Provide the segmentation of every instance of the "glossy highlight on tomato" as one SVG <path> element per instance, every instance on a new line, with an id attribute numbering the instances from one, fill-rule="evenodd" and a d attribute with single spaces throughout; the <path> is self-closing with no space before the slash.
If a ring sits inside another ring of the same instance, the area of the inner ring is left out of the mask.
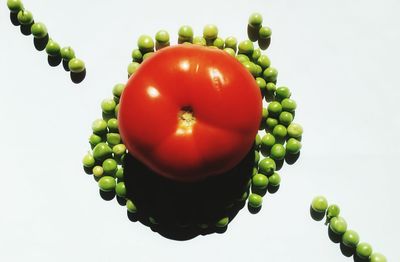
<path id="1" fill-rule="evenodd" d="M 171 179 L 181 181 L 195 181 L 225 172 L 233 168 L 242 160 L 252 147 L 262 117 L 262 98 L 256 82 L 250 73 L 234 58 L 221 50 L 192 45 L 180 45 L 163 48 L 146 60 L 130 78 L 121 97 L 118 119 L 121 136 L 129 152 L 155 172 Z"/>

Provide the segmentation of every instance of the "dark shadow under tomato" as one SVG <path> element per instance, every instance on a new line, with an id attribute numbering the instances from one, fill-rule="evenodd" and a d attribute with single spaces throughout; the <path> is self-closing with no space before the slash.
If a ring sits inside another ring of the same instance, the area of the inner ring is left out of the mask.
<path id="1" fill-rule="evenodd" d="M 164 237 L 176 240 L 188 240 L 202 234 L 223 233 L 227 227 L 220 228 L 215 226 L 215 223 L 223 217 L 229 217 L 229 222 L 233 219 L 239 211 L 244 207 L 245 201 L 240 201 L 243 194 L 248 191 L 254 163 L 254 150 L 251 150 L 243 160 L 233 169 L 223 174 L 214 177 L 210 177 L 205 180 L 194 183 L 186 183 L 173 181 L 156 174 L 140 162 L 128 155 L 124 162 L 125 183 L 127 190 L 127 198 L 133 200 L 139 211 L 137 214 L 128 214 L 131 221 L 139 221 L 143 224 L 150 227 Z M 150 223 L 149 216 L 156 220 L 158 224 Z M 201 225 L 208 225 L 207 227 Z"/>

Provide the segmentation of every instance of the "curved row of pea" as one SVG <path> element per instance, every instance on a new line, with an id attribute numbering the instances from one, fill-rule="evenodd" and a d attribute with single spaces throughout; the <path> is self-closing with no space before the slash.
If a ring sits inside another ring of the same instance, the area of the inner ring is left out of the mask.
<path id="1" fill-rule="evenodd" d="M 45 50 L 48 55 L 48 61 L 51 66 L 56 66 L 63 62 L 64 69 L 71 72 L 71 78 L 74 83 L 79 83 L 84 79 L 86 71 L 85 64 L 82 60 L 76 58 L 74 50 L 69 46 L 61 48 L 57 42 L 50 38 L 47 28 L 43 23 L 34 21 L 33 15 L 29 10 L 25 9 L 23 3 L 19 0 L 7 0 L 7 5 L 10 11 L 10 17 L 14 25 L 21 27 L 21 31 L 24 35 L 28 35 L 32 34 L 34 37 L 34 43 L 37 50 L 41 51 Z"/>

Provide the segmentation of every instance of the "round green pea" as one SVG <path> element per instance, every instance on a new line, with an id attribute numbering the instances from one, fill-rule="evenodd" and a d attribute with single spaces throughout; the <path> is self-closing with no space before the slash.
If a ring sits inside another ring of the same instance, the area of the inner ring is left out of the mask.
<path id="1" fill-rule="evenodd" d="M 254 76 L 256 76 L 256 68 L 254 63 L 249 61 L 246 61 L 241 64 Z"/>
<path id="2" fill-rule="evenodd" d="M 204 46 L 206 46 L 207 42 L 206 44 L 206 39 L 204 37 L 200 36 L 197 36 L 193 38 L 193 44 Z"/>
<path id="3" fill-rule="evenodd" d="M 133 62 L 129 64 L 127 70 L 129 76 L 133 75 L 136 72 L 140 65 L 138 62 Z"/>
<path id="4" fill-rule="evenodd" d="M 170 37 L 169 33 L 165 30 L 159 30 L 156 34 L 155 36 L 155 40 L 159 43 L 164 44 L 169 42 L 170 41 Z"/>
<path id="5" fill-rule="evenodd" d="M 207 40 L 213 40 L 217 38 L 218 36 L 218 30 L 217 26 L 212 24 L 207 24 L 203 29 L 203 37 Z"/>
<path id="6" fill-rule="evenodd" d="M 267 187 L 269 183 L 269 181 L 268 177 L 262 174 L 256 174 L 256 175 L 252 177 L 252 186 L 258 188 L 263 189 Z"/>
<path id="7" fill-rule="evenodd" d="M 267 84 L 267 91 L 272 93 L 273 92 L 277 91 L 276 90 L 276 85 L 274 83 L 270 82 L 268 83 Z"/>
<path id="8" fill-rule="evenodd" d="M 347 246 L 348 247 L 352 248 L 356 248 L 358 244 L 360 239 L 358 234 L 356 231 L 352 230 L 348 230 L 343 234 L 342 239 L 343 244 Z"/>
<path id="9" fill-rule="evenodd" d="M 291 125 L 290 124 L 293 120 L 293 114 L 292 114 L 289 112 L 283 111 L 285 112 L 281 112 L 279 116 L 279 122 L 285 126 Z"/>
<path id="10" fill-rule="evenodd" d="M 281 178 L 279 174 L 276 172 L 274 172 L 269 178 L 269 184 L 272 186 L 279 186 L 281 182 Z"/>
<path id="11" fill-rule="evenodd" d="M 69 70 L 74 73 L 80 73 L 84 71 L 85 69 L 85 63 L 81 60 L 77 58 L 72 58 L 74 59 L 69 60 L 68 65 Z"/>
<path id="12" fill-rule="evenodd" d="M 118 97 L 122 97 L 121 96 L 125 88 L 125 85 L 121 83 L 117 84 L 113 87 L 113 88 L 112 92 L 114 96 Z"/>
<path id="13" fill-rule="evenodd" d="M 370 260 L 368 261 L 373 262 L 387 262 L 387 260 L 385 256 L 383 254 L 379 253 L 374 253 L 370 256 Z"/>
<path id="14" fill-rule="evenodd" d="M 335 234 L 342 235 L 346 232 L 347 228 L 347 223 L 344 218 L 337 216 L 339 217 L 333 217 L 330 221 L 330 228 Z"/>
<path id="15" fill-rule="evenodd" d="M 31 12 L 27 10 L 20 10 L 18 13 L 17 18 L 20 24 L 25 25 L 30 25 L 33 21 L 33 16 Z"/>
<path id="16" fill-rule="evenodd" d="M 94 147 L 101 142 L 103 141 L 101 140 L 103 140 L 101 136 L 94 134 L 92 134 L 89 138 L 89 142 L 93 149 L 93 147 Z"/>
<path id="17" fill-rule="evenodd" d="M 147 52 L 147 53 L 143 55 L 143 60 L 145 60 L 150 57 L 155 53 L 153 52 Z"/>
<path id="18" fill-rule="evenodd" d="M 105 120 L 101 119 L 96 119 L 92 124 L 92 128 L 93 132 L 97 135 L 101 135 L 106 133 L 107 131 L 107 122 Z"/>
<path id="19" fill-rule="evenodd" d="M 267 176 L 272 174 L 276 169 L 276 165 L 275 161 L 271 158 L 263 158 L 259 163 L 259 172 L 262 174 L 267 175 Z"/>
<path id="20" fill-rule="evenodd" d="M 366 259 L 370 257 L 373 251 L 372 246 L 370 244 L 363 242 L 361 243 L 359 243 L 356 248 L 356 254 L 361 258 Z"/>
<path id="21" fill-rule="evenodd" d="M 124 178 L 124 169 L 123 167 L 119 167 L 116 172 L 115 175 L 119 180 L 123 180 Z"/>
<path id="22" fill-rule="evenodd" d="M 24 9 L 24 5 L 23 5 L 22 1 L 18 0 L 7 0 L 7 5 L 9 9 L 12 13 L 17 13 L 22 10 Z"/>
<path id="23" fill-rule="evenodd" d="M 256 70 L 256 76 L 258 77 L 262 75 L 262 71 L 263 71 L 261 67 L 262 66 L 260 66 L 257 64 L 255 64 Z"/>
<path id="24" fill-rule="evenodd" d="M 269 66 L 270 68 L 271 62 L 268 56 L 261 54 L 257 60 L 257 64 L 261 66 L 264 70 L 268 68 Z"/>
<path id="25" fill-rule="evenodd" d="M 256 80 L 256 82 L 259 87 L 262 94 L 264 94 L 265 93 L 267 84 L 266 83 L 264 79 L 260 77 L 257 77 Z"/>
<path id="26" fill-rule="evenodd" d="M 233 49 L 228 47 L 229 48 L 224 48 L 224 51 L 233 57 L 235 57 L 236 53 Z"/>
<path id="27" fill-rule="evenodd" d="M 83 166 L 87 168 L 93 168 L 95 164 L 95 160 L 93 156 L 89 153 L 85 155 L 82 160 Z"/>
<path id="28" fill-rule="evenodd" d="M 135 204 L 130 200 L 128 199 L 126 203 L 126 205 L 128 212 L 133 213 L 137 213 L 137 208 Z"/>
<path id="29" fill-rule="evenodd" d="M 249 25 L 253 27 L 257 28 L 261 26 L 263 21 L 262 15 L 259 13 L 254 13 L 250 15 L 248 22 Z"/>
<path id="30" fill-rule="evenodd" d="M 123 144 L 116 144 L 113 148 L 113 150 L 112 148 L 114 154 L 117 156 L 121 156 L 126 153 L 126 146 Z"/>
<path id="31" fill-rule="evenodd" d="M 277 80 L 278 73 L 277 69 L 276 69 L 272 67 L 269 67 L 265 69 L 263 73 L 263 76 L 267 83 L 268 82 L 276 82 Z"/>
<path id="32" fill-rule="evenodd" d="M 267 108 L 270 114 L 273 115 L 278 116 L 282 111 L 282 105 L 277 101 L 273 101 L 269 103 Z"/>
<path id="33" fill-rule="evenodd" d="M 250 206 L 254 208 L 258 208 L 261 207 L 263 200 L 262 196 L 261 196 L 257 194 L 254 193 L 250 194 L 250 195 L 248 199 L 249 203 Z"/>
<path id="34" fill-rule="evenodd" d="M 121 138 L 120 134 L 116 133 L 109 133 L 105 136 L 107 136 L 107 142 L 110 146 L 114 146 L 120 144 L 121 142 Z"/>
<path id="35" fill-rule="evenodd" d="M 217 47 L 219 49 L 223 49 L 224 47 L 225 42 L 224 41 L 222 38 L 217 37 L 213 42 L 213 46 Z"/>
<path id="36" fill-rule="evenodd" d="M 325 213 L 328 207 L 328 203 L 327 199 L 323 196 L 317 196 L 312 200 L 311 204 L 311 208 L 316 212 L 321 213 Z"/>
<path id="37" fill-rule="evenodd" d="M 119 108 L 120 108 L 120 104 L 118 104 L 115 109 L 115 116 L 119 117 L 118 116 Z"/>
<path id="38" fill-rule="evenodd" d="M 114 159 L 110 158 L 104 161 L 102 165 L 104 171 L 106 175 L 114 175 L 117 170 L 117 163 Z"/>
<path id="39" fill-rule="evenodd" d="M 279 160 L 284 159 L 286 152 L 286 150 L 284 146 L 280 144 L 276 144 L 272 146 L 270 153 L 271 158 L 276 159 L 274 160 Z"/>
<path id="40" fill-rule="evenodd" d="M 258 59 L 259 59 L 261 55 L 261 51 L 258 47 L 256 50 L 255 48 L 252 54 L 252 59 L 253 61 L 258 63 Z"/>
<path id="41" fill-rule="evenodd" d="M 118 120 L 114 118 L 112 118 L 108 120 L 107 124 L 108 128 L 111 131 L 109 132 L 118 133 Z"/>
<path id="42" fill-rule="evenodd" d="M 60 45 L 56 42 L 51 39 L 50 39 L 47 44 L 45 48 L 46 52 L 49 56 L 59 56 L 60 54 Z"/>
<path id="43" fill-rule="evenodd" d="M 259 134 L 257 134 L 255 138 L 255 142 L 254 143 L 257 148 L 260 146 L 261 142 L 261 138 Z"/>
<path id="44" fill-rule="evenodd" d="M 286 98 L 282 100 L 281 103 L 283 111 L 292 112 L 294 112 L 296 110 L 297 106 L 296 102 L 293 100 L 289 98 Z"/>
<path id="45" fill-rule="evenodd" d="M 289 138 L 286 144 L 286 152 L 290 154 L 295 154 L 299 153 L 302 147 L 302 146 L 301 142 L 294 138 Z"/>
<path id="46" fill-rule="evenodd" d="M 286 98 L 290 98 L 291 94 L 290 88 L 282 86 L 284 87 L 278 87 L 276 90 L 276 96 L 281 100 L 285 99 Z"/>
<path id="47" fill-rule="evenodd" d="M 272 132 L 276 139 L 277 138 L 285 138 L 287 134 L 287 130 L 286 127 L 280 124 L 279 124 L 274 127 L 273 132 Z"/>
<path id="48" fill-rule="evenodd" d="M 270 117 L 268 117 L 266 121 L 266 125 L 269 130 L 273 130 L 279 123 L 277 119 Z"/>
<path id="49" fill-rule="evenodd" d="M 239 54 L 252 55 L 253 51 L 254 51 L 254 47 L 253 43 L 249 40 L 245 40 L 241 42 L 240 42 L 238 46 L 238 52 Z"/>
<path id="50" fill-rule="evenodd" d="M 68 61 L 69 61 L 74 58 L 75 58 L 75 54 L 74 50 L 70 47 L 69 46 L 67 47 L 63 47 L 60 51 L 61 56 L 63 60 Z"/>
<path id="51" fill-rule="evenodd" d="M 298 138 L 300 138 L 301 137 L 303 133 L 303 129 L 301 125 L 295 123 L 291 123 L 288 127 L 287 130 L 289 137 Z"/>
<path id="52" fill-rule="evenodd" d="M 193 38 L 193 31 L 192 27 L 191 27 L 187 25 L 183 25 L 185 26 L 181 26 L 178 32 L 179 38 L 184 41 L 183 42 L 187 41 L 191 42 L 191 41 Z"/>
<path id="53" fill-rule="evenodd" d="M 256 150 L 254 151 L 255 155 L 255 159 L 254 157 L 255 166 L 256 164 L 257 166 L 260 159 L 260 155 L 258 151 Z"/>
<path id="54" fill-rule="evenodd" d="M 339 216 L 340 212 L 340 207 L 334 204 L 331 205 L 330 204 L 327 210 L 326 215 L 328 219 L 333 219 L 331 218 L 335 217 Z"/>
<path id="55" fill-rule="evenodd" d="M 236 53 L 237 47 L 237 45 L 238 43 L 236 38 L 232 36 L 225 38 L 225 46 L 226 48 L 230 48 L 234 50 Z"/>
<path id="56" fill-rule="evenodd" d="M 138 63 L 142 62 L 143 58 L 143 56 L 142 52 L 138 49 L 134 49 L 131 54 L 132 58 L 132 62 L 138 62 Z"/>
<path id="57" fill-rule="evenodd" d="M 95 166 L 92 171 L 94 176 L 98 178 L 102 177 L 104 173 L 104 171 L 102 167 L 100 166 Z"/>
<path id="58" fill-rule="evenodd" d="M 102 111 L 106 114 L 113 114 L 116 106 L 116 102 L 112 99 L 104 99 L 101 104 Z"/>
<path id="59" fill-rule="evenodd" d="M 267 39 L 271 37 L 272 33 L 272 32 L 271 28 L 264 26 L 259 29 L 259 38 L 262 39 Z"/>
<path id="60" fill-rule="evenodd" d="M 116 194 L 120 197 L 125 197 L 126 195 L 126 187 L 124 182 L 120 182 L 118 183 L 117 183 L 115 188 Z"/>
<path id="61" fill-rule="evenodd" d="M 269 113 L 267 109 L 268 108 L 263 108 L 262 111 L 262 122 L 265 122 L 269 115 Z"/>
<path id="62" fill-rule="evenodd" d="M 112 156 L 113 151 L 112 150 L 106 143 L 102 142 L 95 146 L 93 150 L 93 154 L 94 158 L 98 161 L 102 161 L 108 158 L 111 158 Z"/>
<path id="63" fill-rule="evenodd" d="M 98 182 L 98 185 L 100 189 L 101 190 L 107 192 L 113 191 L 114 190 L 116 186 L 116 182 L 114 178 L 110 176 L 102 176 Z"/>
<path id="64" fill-rule="evenodd" d="M 145 35 L 141 35 L 138 39 L 137 43 L 139 50 L 143 53 L 151 52 L 154 51 L 154 42 L 151 36 Z"/>
<path id="65" fill-rule="evenodd" d="M 262 137 L 261 142 L 261 148 L 268 149 L 268 150 L 274 146 L 276 142 L 276 140 L 274 136 L 270 133 L 267 133 Z"/>
<path id="66" fill-rule="evenodd" d="M 46 27 L 43 23 L 37 22 L 35 22 L 31 27 L 31 32 L 34 37 L 39 39 L 44 38 L 47 36 L 48 32 Z"/>
<path id="67" fill-rule="evenodd" d="M 229 222 L 229 217 L 225 217 L 223 218 L 222 218 L 216 222 L 215 226 L 219 228 L 222 228 L 227 226 Z"/>
<path id="68" fill-rule="evenodd" d="M 248 62 L 250 61 L 249 57 L 243 54 L 238 54 L 236 57 L 237 60 L 241 63 Z"/>

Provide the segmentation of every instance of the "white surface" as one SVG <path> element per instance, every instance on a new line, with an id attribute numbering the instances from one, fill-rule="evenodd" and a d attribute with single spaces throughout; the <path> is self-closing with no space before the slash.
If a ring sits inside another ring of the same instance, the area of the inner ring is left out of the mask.
<path id="1" fill-rule="evenodd" d="M 46 54 L 35 51 L 31 37 L 25 37 L 10 22 L 5 0 L 0 5 L 0 81 L 1 99 L 0 108 L 2 148 L 0 152 L 2 189 L 0 193 L 0 261 L 273 261 L 353 261 L 341 254 L 339 247 L 328 239 L 326 227 L 310 218 L 309 204 L 314 195 L 325 194 L 331 202 L 339 204 L 350 227 L 358 231 L 363 241 L 369 242 L 392 261 L 400 261 L 398 250 L 399 218 L 400 213 L 396 199 L 400 199 L 398 161 L 400 150 L 399 90 L 400 2 L 396 0 L 376 1 L 339 0 L 335 1 L 219 1 L 65 1 L 25 0 L 25 6 L 32 11 L 37 21 L 45 21 L 52 37 L 62 45 L 71 45 L 87 65 L 89 75 L 81 85 L 75 86 L 61 67 L 52 68 L 47 65 Z M 126 67 L 138 36 L 143 33 L 152 34 L 164 27 L 175 36 L 180 24 L 191 24 L 198 35 L 206 23 L 218 24 L 222 36 L 235 35 L 242 39 L 246 37 L 247 17 L 254 11 L 261 12 L 267 25 L 273 28 L 273 41 L 267 52 L 280 73 L 279 84 L 290 86 L 298 103 L 297 120 L 305 127 L 304 144 L 300 160 L 293 166 L 285 166 L 282 171 L 282 185 L 277 194 L 267 196 L 263 209 L 258 215 L 250 215 L 245 208 L 231 224 L 224 235 L 215 234 L 184 242 L 170 241 L 138 223 L 132 223 L 126 218 L 125 210 L 114 201 L 106 202 L 101 199 L 93 179 L 83 173 L 80 162 L 88 147 L 91 121 L 100 116 L 100 101 L 110 95 L 113 84 L 126 80 Z"/>

